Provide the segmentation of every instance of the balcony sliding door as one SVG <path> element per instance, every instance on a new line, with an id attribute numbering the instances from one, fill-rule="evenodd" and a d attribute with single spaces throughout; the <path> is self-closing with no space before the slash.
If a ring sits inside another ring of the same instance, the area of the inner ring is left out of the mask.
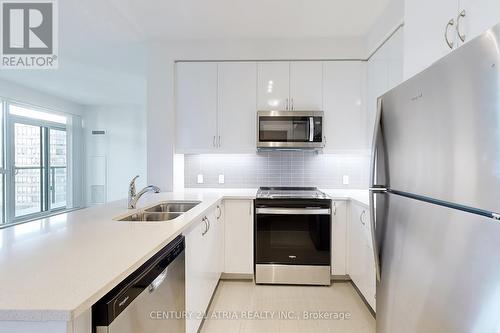
<path id="1" fill-rule="evenodd" d="M 40 213 L 44 210 L 42 196 L 42 181 L 44 172 L 42 148 L 44 143 L 43 136 L 44 131 L 42 127 L 19 122 L 15 122 L 13 127 L 14 141 L 14 157 L 13 176 L 14 184 L 13 189 L 14 197 L 14 218 Z"/>
<path id="2" fill-rule="evenodd" d="M 49 157 L 50 155 L 49 164 L 49 206 L 51 210 L 65 208 L 67 205 L 67 191 L 68 185 L 67 162 L 67 137 L 66 130 L 50 128 L 49 131 Z"/>
<path id="3" fill-rule="evenodd" d="M 11 176 L 6 191 L 6 197 L 8 204 L 6 214 L 8 222 L 16 222 L 45 215 L 52 212 L 65 209 L 67 205 L 68 173 L 67 168 L 67 137 L 64 117 L 57 116 L 50 118 L 50 114 L 45 113 L 12 104 L 8 104 L 9 119 L 8 140 L 13 143 L 7 151 L 7 156 L 11 169 Z"/>

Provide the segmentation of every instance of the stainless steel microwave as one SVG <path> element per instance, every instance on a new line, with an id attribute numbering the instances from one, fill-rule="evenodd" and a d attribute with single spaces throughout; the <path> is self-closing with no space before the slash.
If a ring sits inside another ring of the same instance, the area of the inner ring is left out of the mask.
<path id="1" fill-rule="evenodd" d="M 323 123 L 324 111 L 257 111 L 257 149 L 320 149 L 324 147 Z"/>

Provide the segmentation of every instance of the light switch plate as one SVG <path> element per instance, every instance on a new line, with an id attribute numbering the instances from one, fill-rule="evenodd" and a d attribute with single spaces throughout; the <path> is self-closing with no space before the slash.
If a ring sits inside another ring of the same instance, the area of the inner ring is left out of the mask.
<path id="1" fill-rule="evenodd" d="M 343 185 L 348 185 L 349 183 L 349 176 L 347 175 L 343 175 L 342 181 L 343 183 Z"/>
<path id="2" fill-rule="evenodd" d="M 220 184 L 224 184 L 225 180 L 224 174 L 219 174 L 218 179 L 218 183 Z"/>
<path id="3" fill-rule="evenodd" d="M 204 181 L 203 176 L 202 174 L 198 174 L 197 177 L 197 183 L 199 184 L 203 184 Z"/>

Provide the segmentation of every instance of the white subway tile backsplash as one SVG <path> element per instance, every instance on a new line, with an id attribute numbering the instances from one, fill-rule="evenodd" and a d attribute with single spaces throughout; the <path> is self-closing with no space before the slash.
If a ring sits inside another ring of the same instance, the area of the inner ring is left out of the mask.
<path id="1" fill-rule="evenodd" d="M 323 188 L 341 188 L 364 189 L 368 187 L 369 167 L 369 154 L 327 154 L 305 151 L 271 151 L 252 154 L 209 154 L 185 155 L 184 171 L 185 187 L 191 188 L 210 187 L 243 188 L 266 186 L 315 186 Z M 197 184 L 197 174 L 203 174 L 204 179 L 203 184 Z M 349 185 L 343 185 L 343 175 L 349 175 Z M 224 174 L 224 184 L 219 184 L 219 174 Z"/>

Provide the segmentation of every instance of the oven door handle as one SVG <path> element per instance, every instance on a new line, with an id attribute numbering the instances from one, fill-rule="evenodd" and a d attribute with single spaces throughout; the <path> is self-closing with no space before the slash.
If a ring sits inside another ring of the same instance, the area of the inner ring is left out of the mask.
<path id="1" fill-rule="evenodd" d="M 309 141 L 312 142 L 314 141 L 314 119 L 313 117 L 309 117 Z"/>
<path id="2" fill-rule="evenodd" d="M 331 215 L 331 209 L 313 208 L 256 208 L 256 214 L 261 215 L 259 214 L 278 215 Z"/>

